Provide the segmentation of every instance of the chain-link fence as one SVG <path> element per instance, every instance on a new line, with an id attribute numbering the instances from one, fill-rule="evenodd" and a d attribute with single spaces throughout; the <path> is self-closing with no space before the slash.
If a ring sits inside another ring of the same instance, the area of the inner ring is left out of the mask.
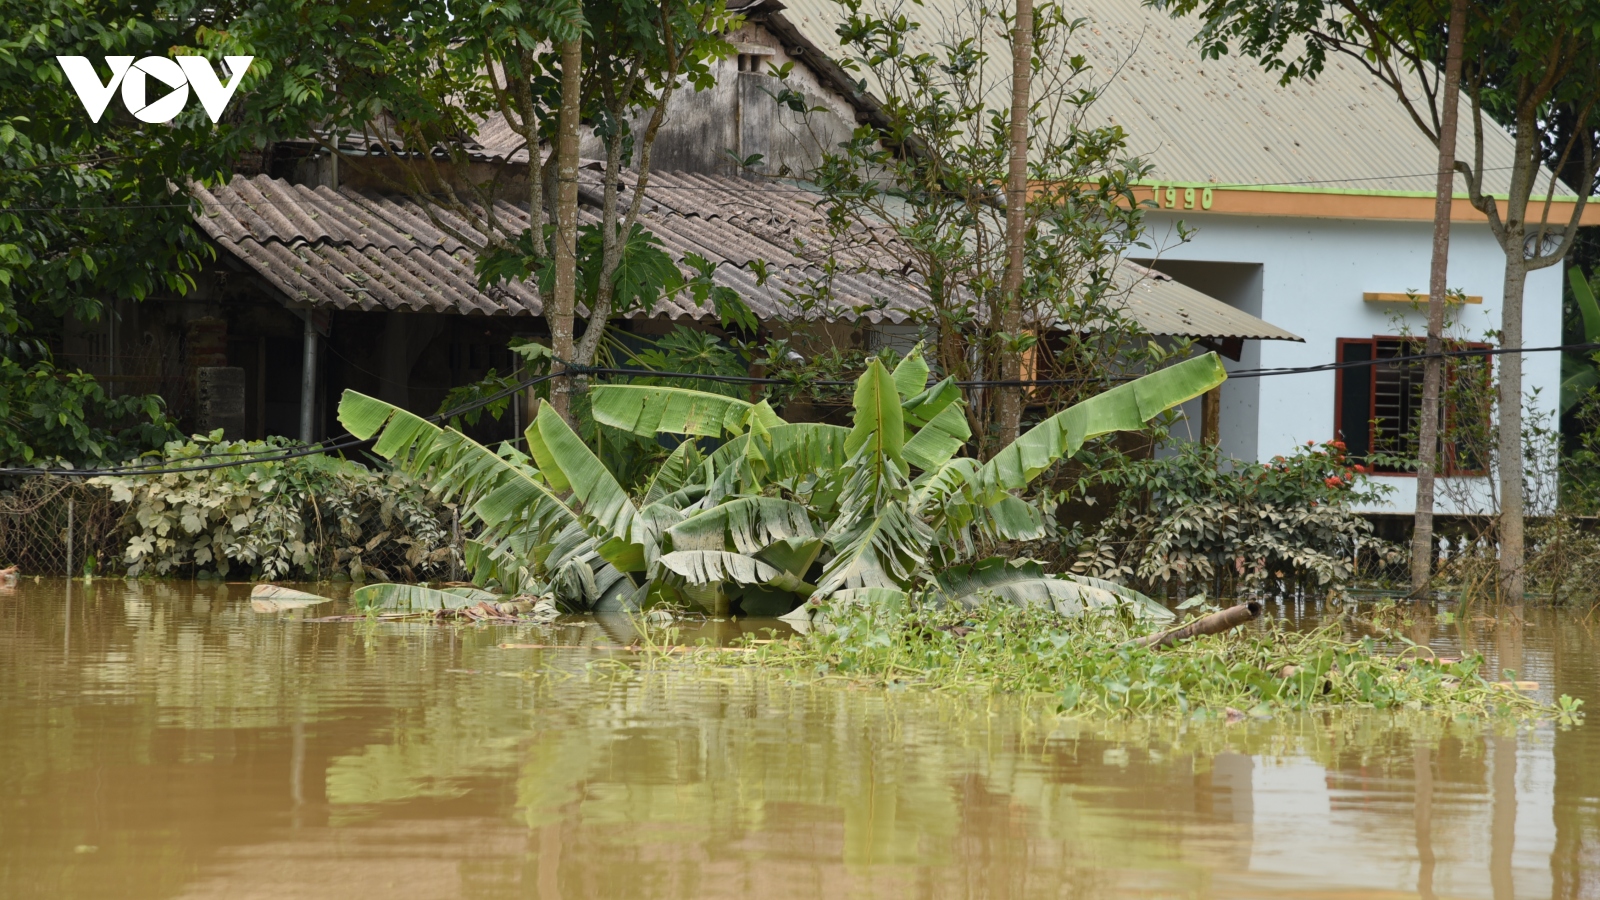
<path id="1" fill-rule="evenodd" d="M 125 507 L 112 500 L 108 489 L 84 483 L 83 479 L 40 476 L 20 480 L 0 492 L 0 567 L 15 565 L 26 575 L 58 575 L 79 574 L 90 568 L 96 572 L 120 571 L 126 539 L 119 528 Z"/>

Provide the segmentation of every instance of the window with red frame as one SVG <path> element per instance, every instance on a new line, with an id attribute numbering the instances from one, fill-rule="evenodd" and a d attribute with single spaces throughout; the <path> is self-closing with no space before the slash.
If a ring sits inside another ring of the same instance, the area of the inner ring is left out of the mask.
<path id="1" fill-rule="evenodd" d="M 1364 462 L 1375 452 L 1415 459 L 1424 369 L 1423 360 L 1413 358 L 1424 352 L 1424 345 L 1419 339 L 1395 337 L 1339 338 L 1338 361 L 1355 363 L 1378 362 L 1336 370 L 1335 431 L 1353 461 Z M 1445 362 L 1445 398 L 1441 411 L 1442 454 L 1440 472 L 1446 475 L 1483 475 L 1487 464 L 1473 448 L 1482 442 L 1469 439 L 1487 428 L 1488 410 L 1476 397 L 1480 393 L 1463 390 L 1474 384 L 1487 385 L 1489 357 L 1448 358 Z M 1486 343 L 1453 342 L 1447 345 L 1448 350 L 1489 349 Z M 1406 471 L 1375 462 L 1374 472 L 1400 473 Z"/>

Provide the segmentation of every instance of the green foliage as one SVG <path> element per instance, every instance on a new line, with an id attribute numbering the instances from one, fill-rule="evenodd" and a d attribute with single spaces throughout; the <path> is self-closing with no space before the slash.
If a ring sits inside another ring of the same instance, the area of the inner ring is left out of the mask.
<path id="1" fill-rule="evenodd" d="M 1568 351 L 1562 353 L 1562 381 L 1560 389 L 1560 411 L 1564 416 L 1578 406 L 1600 383 L 1600 349 L 1581 353 Z M 1594 286 L 1600 283 L 1600 272 L 1594 273 L 1594 277 L 1586 278 L 1577 266 L 1568 270 L 1568 280 L 1581 325 L 1581 342 L 1591 344 L 1600 343 L 1600 304 L 1596 300 Z"/>
<path id="2" fill-rule="evenodd" d="M 118 462 L 176 436 L 176 426 L 166 415 L 163 401 L 155 395 L 108 397 L 100 384 L 91 376 L 80 371 L 63 371 L 47 360 L 25 367 L 10 358 L 0 358 L 0 465 L 82 466 Z"/>
<path id="3" fill-rule="evenodd" d="M 501 375 L 492 367 L 482 379 L 452 388 L 445 396 L 436 412 L 439 416 L 469 407 L 465 412 L 450 415 L 448 421 L 452 428 L 461 429 L 463 420 L 469 426 L 476 425 L 485 413 L 497 421 L 502 417 L 512 401 L 516 399 L 515 393 L 505 393 L 520 382 L 515 372 Z"/>
<path id="4" fill-rule="evenodd" d="M 1454 716 L 1505 716 L 1515 718 L 1577 720 L 1572 700 L 1553 707 L 1495 683 L 1478 655 L 1455 662 L 1434 661 L 1430 650 L 1401 641 L 1401 652 L 1383 651 L 1370 639 L 1347 641 L 1336 625 L 1303 632 L 1275 620 L 1263 621 L 1220 636 L 1205 637 L 1160 650 L 1125 645 L 1144 631 L 1113 610 L 1063 618 L 1040 606 L 1001 603 L 903 613 L 867 605 L 830 605 L 828 629 L 815 629 L 801 640 L 767 644 L 741 659 L 744 664 L 791 670 L 810 676 L 836 676 L 870 683 L 938 689 L 1055 694 L 1064 712 L 1085 715 L 1220 715 L 1231 710 L 1257 717 L 1298 710 L 1423 708 Z"/>
<path id="5" fill-rule="evenodd" d="M 1075 511 L 1083 501 L 1109 497 L 1109 507 L 1083 510 L 1099 517 L 1098 525 L 1076 522 L 1064 527 L 1057 538 L 1079 572 L 1130 581 L 1154 590 L 1206 591 L 1219 596 L 1273 585 L 1323 587 L 1352 578 L 1360 553 L 1392 553 L 1372 537 L 1372 524 L 1352 510 L 1380 499 L 1384 489 L 1369 482 L 1362 466 L 1351 463 L 1341 442 L 1310 444 L 1267 464 L 1223 459 L 1217 450 L 1196 443 L 1174 442 L 1161 457 L 1132 458 L 1109 447 L 1084 456 L 1080 480 L 1056 499 Z"/>
<path id="6" fill-rule="evenodd" d="M 661 386 L 603 385 L 590 390 L 597 419 L 652 439 L 659 432 L 733 436 L 706 457 L 691 441 L 680 444 L 637 500 L 558 415 L 545 405 L 526 434 L 528 456 L 506 446 L 498 453 L 373 398 L 347 391 L 340 407 L 340 419 L 357 438 L 378 437 L 375 452 L 463 504 L 482 531 L 468 562 L 478 583 L 512 593 L 552 594 L 570 609 L 633 607 L 659 602 L 700 605 L 721 613 L 749 596 L 765 610 L 786 596 L 788 605 L 831 597 L 942 601 L 975 594 L 973 569 L 952 570 L 974 559 L 978 545 L 1039 535 L 1038 515 L 1012 493 L 1036 477 L 1042 456 L 1117 427 L 1142 427 L 1161 402 L 1178 404 L 1220 383 L 1224 374 L 1214 354 L 1182 363 L 1092 398 L 1021 438 L 1030 449 L 1017 464 L 986 467 L 954 454 L 962 443 L 945 412 L 962 404 L 950 381 L 922 388 L 928 369 L 918 349 L 891 373 L 874 359 L 856 384 L 853 427 L 783 422 L 768 406 Z M 1157 616 L 1159 608 L 1098 582 L 1075 582 L 1076 587 L 1040 587 L 1064 577 L 1025 572 L 1062 613 L 1116 601 Z M 905 451 L 930 429 L 942 436 L 908 457 Z"/>
<path id="7" fill-rule="evenodd" d="M 192 287 L 195 273 L 212 252 L 194 227 L 186 197 L 172 192 L 172 186 L 224 178 L 230 159 L 245 147 L 245 136 L 230 122 L 214 125 L 196 102 L 169 124 L 154 128 L 131 117 L 115 99 L 98 123 L 92 122 L 55 60 L 56 55 L 85 55 L 96 61 L 111 55 L 197 54 L 220 58 L 207 44 L 214 29 L 232 13 L 231 6 L 178 1 L 152 4 L 113 0 L 5 0 L 0 3 L 0 348 L 11 357 L 14 337 L 49 328 L 66 317 L 93 321 L 107 298 L 142 299 L 159 292 L 183 295 Z"/>
<path id="8" fill-rule="evenodd" d="M 650 369 L 656 371 L 727 377 L 748 375 L 746 366 L 736 351 L 710 333 L 676 325 L 670 333 L 652 341 L 638 336 L 632 338 L 645 344 L 639 351 L 627 351 L 616 361 L 625 367 Z M 739 384 L 708 379 L 658 378 L 643 375 L 628 377 L 625 383 L 648 385 L 661 384 L 735 397 L 746 395 L 746 388 Z"/>
<path id="9" fill-rule="evenodd" d="M 227 575 L 239 569 L 258 579 L 315 578 L 343 573 L 355 580 L 405 578 L 410 580 L 447 574 L 454 561 L 448 511 L 415 482 L 398 473 L 373 471 L 349 461 L 319 454 L 284 460 L 162 474 L 96 477 L 91 483 L 109 486 L 115 500 L 127 504 L 132 535 L 126 553 L 129 574 L 169 575 L 204 569 Z M 167 443 L 161 452 L 146 455 L 141 460 L 176 470 L 247 456 L 280 453 L 289 445 L 281 440 L 227 442 L 218 433 Z"/>

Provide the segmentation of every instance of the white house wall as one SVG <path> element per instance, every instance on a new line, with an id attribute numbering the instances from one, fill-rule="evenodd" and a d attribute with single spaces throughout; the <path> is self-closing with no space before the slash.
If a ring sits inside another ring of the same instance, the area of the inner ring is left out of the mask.
<path id="1" fill-rule="evenodd" d="M 1208 215 L 1184 220 L 1198 231 L 1188 243 L 1165 248 L 1160 260 L 1260 264 L 1260 309 L 1219 292 L 1213 295 L 1307 339 L 1305 344 L 1277 341 L 1249 342 L 1244 359 L 1228 368 L 1295 367 L 1336 362 L 1337 338 L 1396 334 L 1402 322 L 1418 335 L 1426 332 L 1426 311 L 1401 303 L 1368 303 L 1364 292 L 1427 292 L 1432 223 L 1363 221 Z M 1292 452 L 1295 447 L 1334 438 L 1335 376 L 1334 371 L 1232 381 L 1224 386 L 1221 428 L 1225 450 L 1262 461 Z M 1452 231 L 1449 285 L 1484 301 L 1457 307 L 1459 335 L 1479 341 L 1500 324 L 1504 256 L 1486 224 L 1459 224 Z M 1524 346 L 1547 346 L 1561 343 L 1561 273 L 1559 265 L 1529 274 L 1525 297 Z M 1559 353 L 1537 353 L 1524 356 L 1524 391 L 1541 391 L 1530 407 L 1555 417 L 1559 389 Z M 1440 490 L 1440 512 L 1467 511 L 1486 506 L 1487 478 L 1446 479 Z M 1409 513 L 1414 507 L 1414 479 L 1386 476 L 1378 480 L 1397 488 L 1377 510 Z M 1173 216 L 1155 213 L 1149 218 L 1156 243 L 1174 243 Z M 1254 435 L 1246 421 L 1254 408 Z"/>

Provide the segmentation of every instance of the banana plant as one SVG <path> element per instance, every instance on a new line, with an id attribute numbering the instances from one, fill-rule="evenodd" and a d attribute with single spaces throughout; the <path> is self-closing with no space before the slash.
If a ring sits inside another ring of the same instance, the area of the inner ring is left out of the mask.
<path id="1" fill-rule="evenodd" d="M 1043 421 L 986 463 L 959 454 L 970 437 L 959 386 L 947 379 L 928 385 L 929 368 L 918 349 L 891 371 L 874 359 L 855 385 L 852 426 L 785 422 L 767 403 L 653 385 L 607 385 L 591 388 L 593 415 L 601 423 L 643 436 L 674 435 L 682 441 L 642 493 L 632 498 L 557 413 L 543 406 L 527 430 L 527 456 L 507 446 L 495 451 L 367 396 L 347 391 L 340 407 L 340 420 L 357 438 L 379 437 L 374 451 L 461 503 L 481 532 L 466 554 L 475 582 L 504 590 L 550 594 L 570 610 L 637 607 L 665 601 L 772 615 L 810 601 L 970 603 L 989 597 L 1050 604 L 1065 615 L 1119 604 L 1156 619 L 1171 615 L 1151 600 L 1112 583 L 1051 573 L 1028 560 L 974 559 L 979 547 L 1041 536 L 1039 512 L 1016 495 L 1041 473 L 1097 435 L 1141 428 L 1153 417 L 1220 384 L 1226 374 L 1212 353 L 1119 386 Z M 717 449 L 702 454 L 696 440 L 721 440 Z"/>
<path id="2" fill-rule="evenodd" d="M 1600 384 L 1600 364 L 1596 360 L 1596 351 L 1582 353 L 1565 351 L 1562 355 L 1562 382 L 1560 392 L 1560 412 L 1565 414 Z M 1583 330 L 1583 342 L 1589 344 L 1600 343 L 1600 303 L 1597 303 L 1593 285 L 1600 282 L 1600 272 L 1593 281 L 1586 279 L 1579 268 L 1574 267 L 1568 270 L 1569 281 L 1580 316 Z"/>

